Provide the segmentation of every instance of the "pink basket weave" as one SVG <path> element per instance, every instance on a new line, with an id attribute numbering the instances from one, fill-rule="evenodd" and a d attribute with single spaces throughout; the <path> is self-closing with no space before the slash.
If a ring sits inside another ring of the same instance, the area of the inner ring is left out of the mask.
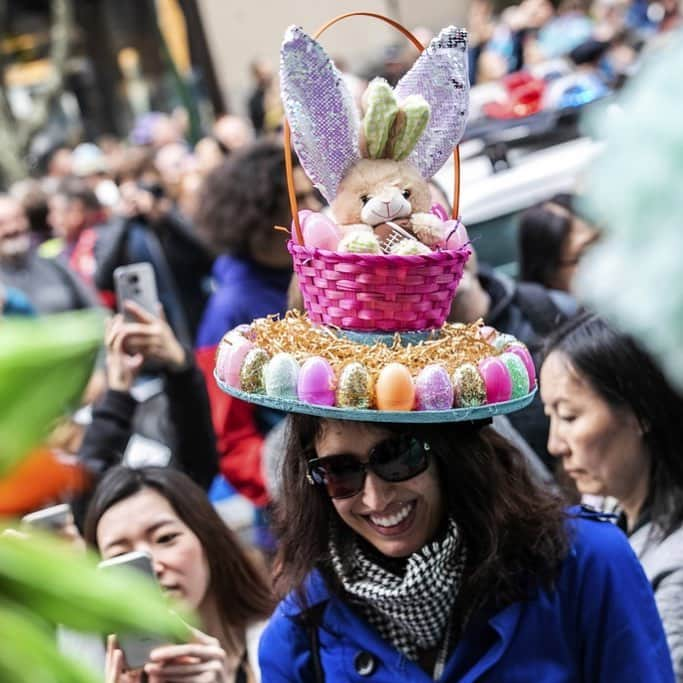
<path id="1" fill-rule="evenodd" d="M 343 253 L 307 247 L 290 240 L 288 244 L 307 313 L 312 321 L 351 330 L 395 332 L 433 329 L 441 327 L 447 318 L 455 292 L 471 250 L 466 246 L 456 250 L 436 251 L 430 254 L 403 256 L 398 255 Z"/>

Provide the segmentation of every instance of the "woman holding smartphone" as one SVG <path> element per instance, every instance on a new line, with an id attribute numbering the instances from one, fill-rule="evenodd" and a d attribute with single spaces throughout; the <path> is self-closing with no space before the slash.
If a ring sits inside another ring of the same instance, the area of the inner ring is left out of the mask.
<path id="1" fill-rule="evenodd" d="M 193 642 L 159 647 L 153 650 L 141 671 L 127 671 L 124 655 L 111 637 L 108 644 L 106 683 L 124 683 L 147 680 L 151 683 L 168 683 L 179 680 L 189 683 L 251 683 L 260 679 L 256 656 L 258 639 L 274 604 L 266 579 L 245 553 L 232 532 L 227 528 L 208 501 L 203 491 L 184 474 L 167 468 L 143 468 L 135 470 L 117 466 L 103 478 L 94 495 L 86 518 L 85 539 L 106 559 L 134 551 L 147 552 L 151 557 L 154 571 L 163 592 L 198 613 L 202 631 L 195 630 Z"/>

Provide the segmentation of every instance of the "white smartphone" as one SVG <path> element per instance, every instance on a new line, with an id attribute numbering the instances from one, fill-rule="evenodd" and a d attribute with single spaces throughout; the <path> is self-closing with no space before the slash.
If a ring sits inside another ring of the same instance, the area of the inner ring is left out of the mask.
<path id="1" fill-rule="evenodd" d="M 21 519 L 22 525 L 40 529 L 52 532 L 59 532 L 74 521 L 71 509 L 68 504 L 60 504 L 53 506 L 41 509 L 25 515 Z"/>
<path id="2" fill-rule="evenodd" d="M 118 267 L 114 271 L 114 279 L 118 309 L 128 321 L 131 317 L 124 308 L 124 302 L 129 299 L 154 316 L 158 316 L 158 294 L 154 270 L 151 264 L 147 262 L 141 262 Z"/>
<path id="3" fill-rule="evenodd" d="M 149 659 L 151 651 L 160 646 L 168 644 L 168 640 L 162 639 L 155 635 L 135 633 L 117 634 L 117 640 L 124 656 L 126 670 L 134 670 L 142 668 Z M 156 581 L 155 573 L 153 568 L 151 556 L 146 552 L 133 551 L 100 562 L 98 568 L 105 570 L 115 570 L 122 567 L 128 567 L 143 573 Z"/>

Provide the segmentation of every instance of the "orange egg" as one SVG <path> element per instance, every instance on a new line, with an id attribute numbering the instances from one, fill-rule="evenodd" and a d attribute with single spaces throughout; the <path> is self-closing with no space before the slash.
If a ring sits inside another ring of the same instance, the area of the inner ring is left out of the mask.
<path id="1" fill-rule="evenodd" d="M 415 401 L 415 389 L 411 374 L 407 367 L 400 363 L 390 363 L 380 371 L 375 388 L 377 409 L 388 411 L 409 411 L 413 409 Z"/>

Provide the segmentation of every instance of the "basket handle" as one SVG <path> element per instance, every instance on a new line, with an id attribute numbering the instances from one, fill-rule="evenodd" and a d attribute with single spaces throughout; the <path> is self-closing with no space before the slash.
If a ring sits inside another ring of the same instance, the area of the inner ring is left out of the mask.
<path id="1" fill-rule="evenodd" d="M 283 138 L 287 186 L 290 206 L 297 243 L 304 245 L 303 236 L 298 215 L 298 206 L 294 184 L 291 145 L 291 132 L 287 119 L 284 118 Z M 324 24 L 313 35 L 314 39 L 318 39 L 322 33 L 335 24 L 344 19 L 355 16 L 364 16 L 378 19 L 390 25 L 401 33 L 421 52 L 425 49 L 422 44 L 410 31 L 394 20 L 378 13 L 363 11 L 355 11 L 339 15 Z M 457 219 L 459 215 L 460 181 L 460 160 L 459 149 L 457 145 L 453 150 L 454 168 L 454 177 L 452 218 Z"/>

